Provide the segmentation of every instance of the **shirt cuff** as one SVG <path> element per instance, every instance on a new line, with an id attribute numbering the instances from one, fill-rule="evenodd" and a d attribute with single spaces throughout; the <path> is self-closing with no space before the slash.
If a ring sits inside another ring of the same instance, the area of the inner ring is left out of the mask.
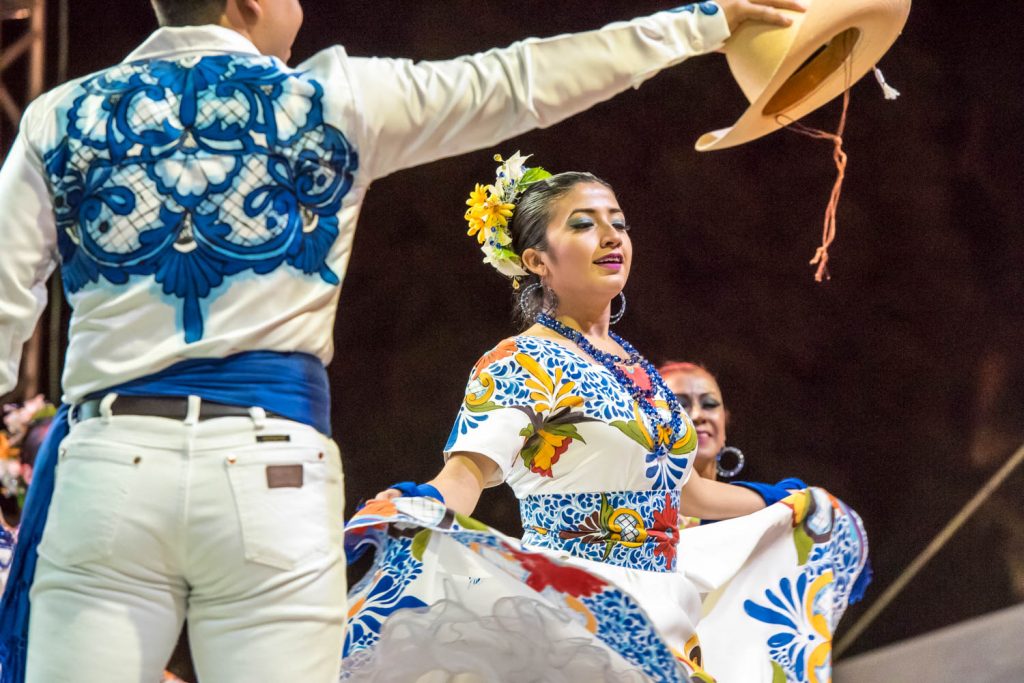
<path id="1" fill-rule="evenodd" d="M 649 16 L 636 19 L 632 22 L 641 32 L 646 39 L 659 42 L 670 56 L 666 62 L 645 70 L 635 75 L 632 84 L 635 89 L 665 68 L 677 65 L 689 58 L 719 50 L 731 34 L 724 12 L 715 2 L 702 2 L 659 12 Z"/>

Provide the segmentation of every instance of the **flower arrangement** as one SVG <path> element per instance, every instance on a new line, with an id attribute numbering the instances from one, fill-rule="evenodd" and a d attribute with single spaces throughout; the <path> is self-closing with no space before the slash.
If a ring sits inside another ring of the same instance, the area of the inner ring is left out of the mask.
<path id="1" fill-rule="evenodd" d="M 504 275 L 513 279 L 513 287 L 519 287 L 516 278 L 528 275 L 522 266 L 521 259 L 510 246 L 512 239 L 507 225 L 514 212 L 517 199 L 528 186 L 540 180 L 551 177 L 551 173 L 540 167 L 526 167 L 525 163 L 530 155 L 524 157 L 518 151 L 506 160 L 497 154 L 494 159 L 499 162 L 494 183 L 490 185 L 476 184 L 467 201 L 468 208 L 464 216 L 469 226 L 468 235 L 476 237 L 485 256 L 484 261 Z"/>
<path id="2" fill-rule="evenodd" d="M 3 406 L 3 429 L 0 429 L 0 501 L 10 501 L 6 503 L 0 503 L 0 508 L 7 515 L 13 518 L 15 514 L 20 514 L 31 478 L 32 466 L 22 461 L 23 450 L 32 431 L 42 426 L 44 422 L 56 414 L 56 408 L 45 400 L 41 394 L 21 404 L 11 404 Z"/>

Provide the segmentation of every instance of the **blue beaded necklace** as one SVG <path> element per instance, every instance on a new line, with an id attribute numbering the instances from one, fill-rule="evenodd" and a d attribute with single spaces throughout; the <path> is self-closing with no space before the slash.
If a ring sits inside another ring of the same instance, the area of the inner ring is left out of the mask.
<path id="1" fill-rule="evenodd" d="M 536 318 L 536 322 L 543 325 L 579 346 L 583 351 L 609 371 L 648 417 L 654 427 L 668 427 L 667 432 L 671 435 L 668 443 L 663 443 L 660 437 L 662 430 L 657 428 L 653 437 L 656 442 L 655 448 L 647 458 L 651 460 L 668 454 L 672 443 L 676 441 L 683 429 L 682 408 L 675 396 L 668 388 L 654 366 L 637 351 L 630 343 L 613 332 L 609 331 L 609 336 L 627 352 L 628 358 L 624 361 L 616 355 L 600 350 L 591 344 L 582 333 L 562 323 L 546 313 L 540 313 Z M 651 381 L 650 389 L 644 389 L 637 385 L 628 374 L 619 367 L 620 363 L 627 365 L 639 364 Z M 659 410 L 654 406 L 653 401 L 659 391 L 666 399 L 670 410 L 671 418 L 666 421 Z"/>

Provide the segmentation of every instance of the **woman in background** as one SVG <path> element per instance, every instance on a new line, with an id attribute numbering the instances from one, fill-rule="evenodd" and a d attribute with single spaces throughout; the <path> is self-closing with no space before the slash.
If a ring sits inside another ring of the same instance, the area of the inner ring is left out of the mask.
<path id="1" fill-rule="evenodd" d="M 667 385 L 693 422 L 698 440 L 694 469 L 704 478 L 715 480 L 722 478 L 729 479 L 739 474 L 745 468 L 745 456 L 739 448 L 726 445 L 726 428 L 730 418 L 716 377 L 706 368 L 700 364 L 687 362 L 670 362 L 661 366 L 658 371 L 664 378 Z M 757 493 L 769 504 L 785 499 L 792 491 L 806 489 L 807 485 L 800 478 L 790 477 L 773 484 L 745 481 L 730 481 L 734 485 L 747 488 Z M 683 520 L 687 527 L 703 522 L 711 522 L 695 517 L 687 517 Z"/>

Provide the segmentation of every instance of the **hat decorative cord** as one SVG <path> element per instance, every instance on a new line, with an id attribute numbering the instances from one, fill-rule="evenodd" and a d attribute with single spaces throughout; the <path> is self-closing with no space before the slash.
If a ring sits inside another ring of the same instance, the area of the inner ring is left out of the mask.
<path id="1" fill-rule="evenodd" d="M 894 100 L 898 98 L 901 93 L 893 87 L 887 83 L 883 74 L 879 68 L 876 65 L 873 69 L 875 78 L 882 90 L 884 98 L 887 100 Z"/>
<path id="2" fill-rule="evenodd" d="M 847 155 L 842 146 L 851 89 L 844 90 L 842 112 L 837 132 L 832 133 L 808 127 L 795 122 L 789 124 L 790 129 L 813 138 L 831 140 L 834 144 L 833 158 L 837 169 L 837 175 L 825 213 L 823 229 L 822 244 L 816 251 L 815 256 L 810 260 L 810 264 L 819 266 L 814 277 L 818 283 L 830 278 L 827 265 L 829 260 L 828 249 L 835 240 L 836 232 L 836 215 L 847 163 Z"/>

